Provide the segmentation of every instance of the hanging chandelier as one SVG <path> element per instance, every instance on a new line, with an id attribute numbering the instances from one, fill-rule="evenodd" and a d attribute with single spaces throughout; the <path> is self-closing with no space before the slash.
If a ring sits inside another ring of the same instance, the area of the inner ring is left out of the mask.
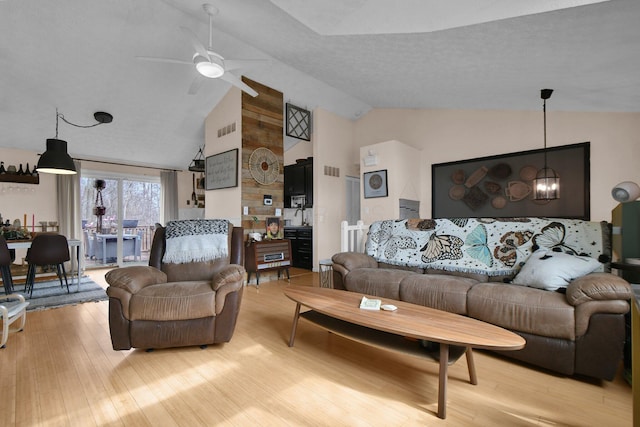
<path id="1" fill-rule="evenodd" d="M 544 138 L 544 167 L 537 172 L 535 180 L 533 181 L 534 191 L 534 200 L 553 200 L 559 198 L 560 186 L 560 178 L 556 171 L 547 165 L 547 140 L 546 117 L 546 100 L 550 98 L 551 94 L 553 93 L 553 89 L 541 89 L 541 99 L 543 99 L 543 116 Z"/>

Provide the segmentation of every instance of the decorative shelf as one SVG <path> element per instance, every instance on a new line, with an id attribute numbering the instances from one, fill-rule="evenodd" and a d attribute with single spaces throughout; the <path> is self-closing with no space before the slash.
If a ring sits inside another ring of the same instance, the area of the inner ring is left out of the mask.
<path id="1" fill-rule="evenodd" d="M 31 175 L 19 175 L 13 174 L 5 173 L 0 175 L 0 182 L 11 182 L 29 184 L 39 184 L 39 175 L 35 176 Z"/>

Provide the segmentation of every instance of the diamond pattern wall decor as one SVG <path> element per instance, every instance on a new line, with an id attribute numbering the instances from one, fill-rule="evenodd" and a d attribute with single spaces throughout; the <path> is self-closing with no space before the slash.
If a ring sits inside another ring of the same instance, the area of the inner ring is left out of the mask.
<path id="1" fill-rule="evenodd" d="M 311 118 L 310 111 L 301 108 L 288 103 L 286 105 L 286 135 L 295 138 L 310 141 L 311 125 Z"/>

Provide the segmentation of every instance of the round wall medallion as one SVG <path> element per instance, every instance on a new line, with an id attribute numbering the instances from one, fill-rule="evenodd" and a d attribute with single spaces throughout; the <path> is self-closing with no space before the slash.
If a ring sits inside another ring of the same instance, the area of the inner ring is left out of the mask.
<path id="1" fill-rule="evenodd" d="M 381 176 L 377 174 L 373 174 L 369 179 L 369 184 L 372 189 L 377 190 L 382 186 L 383 181 Z"/>
<path id="2" fill-rule="evenodd" d="M 279 163 L 275 154 L 267 148 L 261 147 L 253 151 L 249 159 L 249 168 L 251 175 L 255 181 L 263 185 L 269 185 L 275 182 L 279 175 Z"/>

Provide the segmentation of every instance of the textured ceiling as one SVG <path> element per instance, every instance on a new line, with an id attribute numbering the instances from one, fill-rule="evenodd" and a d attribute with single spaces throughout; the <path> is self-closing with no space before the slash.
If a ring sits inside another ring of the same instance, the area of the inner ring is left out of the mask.
<path id="1" fill-rule="evenodd" d="M 507 15 L 491 15 L 486 12 L 502 2 L 473 1 L 486 7 L 471 13 L 463 0 L 451 2 L 452 12 L 438 10 L 439 15 L 419 12 L 432 27 L 420 31 L 420 20 L 407 21 L 405 31 L 395 33 L 391 23 L 377 34 L 371 24 L 382 17 L 365 7 L 366 18 L 357 18 L 365 4 L 362 0 L 343 1 L 331 0 L 328 5 L 352 8 L 351 22 L 368 21 L 357 29 L 341 14 L 332 23 L 331 9 L 316 8 L 284 11 L 287 0 L 209 0 L 220 11 L 214 18 L 213 48 L 226 58 L 271 59 L 268 64 L 245 71 L 246 76 L 283 92 L 285 100 L 310 109 L 320 107 L 354 120 L 372 108 L 433 108 L 519 110 L 540 110 L 539 89 L 547 87 L 556 89 L 547 110 L 640 112 L 640 0 L 613 0 L 546 12 L 536 9 L 514 9 Z M 43 151 L 45 139 L 55 136 L 55 108 L 77 124 L 93 124 L 93 112 L 103 110 L 114 115 L 113 123 L 90 129 L 78 129 L 60 122 L 59 137 L 68 141 L 70 155 L 77 157 L 185 169 L 204 138 L 204 118 L 231 87 L 223 80 L 206 81 L 196 95 L 186 94 L 196 74 L 191 66 L 137 60 L 135 56 L 152 56 L 191 60 L 192 48 L 178 27 L 190 27 L 206 45 L 208 34 L 208 20 L 200 0 L 120 0 L 98 1 L 76 0 L 2 0 L 0 8 L 0 146 Z M 398 7 L 443 2 L 396 1 L 389 20 L 397 24 Z"/>

